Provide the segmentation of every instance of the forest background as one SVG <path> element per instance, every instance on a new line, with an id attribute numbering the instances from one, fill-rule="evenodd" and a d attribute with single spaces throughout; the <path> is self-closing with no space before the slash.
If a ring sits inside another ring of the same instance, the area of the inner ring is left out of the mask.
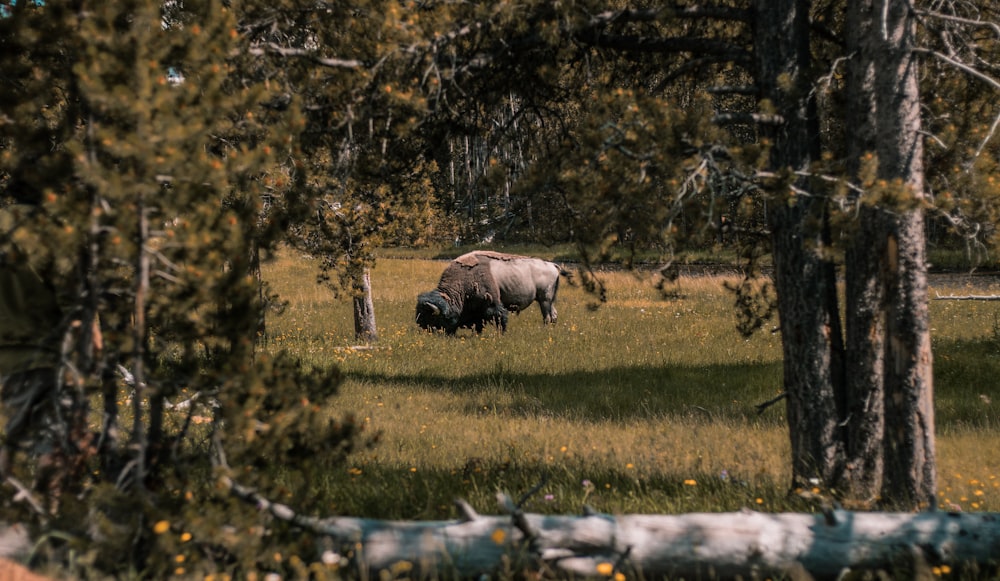
<path id="1" fill-rule="evenodd" d="M 863 505 L 925 506 L 939 495 L 934 444 L 925 244 L 960 250 L 977 266 L 994 247 L 997 204 L 996 13 L 963 3 L 761 1 L 652 6 L 605 3 L 496 2 L 477 5 L 428 2 L 23 2 L 0 5 L 3 192 L 11 199 L 31 198 L 43 210 L 2 242 L 30 249 L 53 248 L 52 281 L 78 297 L 66 320 L 66 393 L 99 411 L 97 447 L 79 446 L 81 503 L 61 501 L 54 515 L 11 500 L 4 506 L 46 531 L 81 522 L 103 523 L 77 538 L 106 547 L 89 552 L 98 571 L 144 573 L 170 566 L 155 525 L 181 513 L 207 531 L 224 523 L 247 531 L 254 517 L 238 504 L 192 490 L 211 488 L 217 475 L 239 476 L 266 494 L 285 494 L 265 467 L 292 459 L 304 482 L 368 441 L 352 417 L 330 419 L 338 367 L 305 365 L 294 353 L 261 354 L 270 315 L 284 303 L 261 275 L 262 261 L 284 246 L 312 255 L 325 288 L 351 299 L 357 339 L 378 344 L 370 272 L 383 247 L 567 242 L 580 264 L 579 283 L 600 303 L 609 289 L 592 267 L 613 259 L 631 267 L 638 257 L 655 262 L 665 290 L 688 252 L 730 247 L 744 276 L 730 283 L 739 332 L 748 336 L 778 325 L 794 490 L 817 483 Z M 196 414 L 176 426 L 164 419 L 180 393 L 209 394 L 218 401 L 207 437 L 194 429 Z M 207 571 L 231 560 L 227 549 L 201 561 Z M 96 318 L 103 324 L 101 344 L 79 323 Z M 886 402 L 869 413 L 856 404 Z M 860 427 L 837 428 L 850 416 Z"/>

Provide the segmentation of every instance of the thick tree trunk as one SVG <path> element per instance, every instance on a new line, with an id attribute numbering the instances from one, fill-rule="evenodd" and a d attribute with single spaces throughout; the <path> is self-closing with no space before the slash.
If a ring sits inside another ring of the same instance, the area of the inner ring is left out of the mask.
<path id="1" fill-rule="evenodd" d="M 884 340 L 886 319 L 885 258 L 885 210 L 860 199 L 860 194 L 855 193 L 852 200 L 859 206 L 858 217 L 845 251 L 846 336 L 845 389 L 848 405 L 845 421 L 847 457 L 843 483 L 836 487 L 854 500 L 874 502 L 880 495 L 883 476 L 884 392 Z M 873 0 L 853 0 L 849 3 L 845 28 L 846 53 L 850 56 L 846 72 L 846 101 L 845 112 L 847 168 L 849 177 L 862 189 L 873 177 L 862 174 L 873 169 L 876 139 L 875 124 L 876 98 L 874 90 L 876 63 L 875 52 L 870 45 L 874 23 Z"/>
<path id="2" fill-rule="evenodd" d="M 884 468 L 883 437 L 885 425 L 884 410 L 884 338 L 886 321 L 885 256 L 885 240 L 880 234 L 884 229 L 881 223 L 888 219 L 881 209 L 864 206 L 859 210 L 857 230 L 845 253 L 846 321 L 845 391 L 848 403 L 845 420 L 846 452 L 844 483 L 837 488 L 853 499 L 868 502 L 874 502 L 880 495 Z"/>
<path id="3" fill-rule="evenodd" d="M 353 299 L 355 330 L 356 339 L 371 343 L 378 340 L 370 280 L 370 272 L 367 268 L 354 282 L 354 295 Z"/>
<path id="4" fill-rule="evenodd" d="M 860 202 L 858 227 L 847 253 L 847 373 L 849 405 L 848 426 L 848 458 L 845 487 L 853 497 L 872 500 L 880 496 L 887 502 L 913 506 L 932 501 L 936 489 L 929 321 L 922 204 L 924 197 L 917 61 L 913 51 L 915 23 L 906 5 L 885 0 L 852 0 L 848 5 L 847 48 L 849 53 L 847 123 L 849 169 L 857 184 L 869 191 Z"/>
<path id="5" fill-rule="evenodd" d="M 882 497 L 892 496 L 905 503 L 928 503 L 934 501 L 936 489 L 932 370 L 923 209 L 923 153 L 920 116 L 919 65 L 915 52 L 915 16 L 908 4 L 886 0 L 876 0 L 883 27 L 881 34 L 872 36 L 881 44 L 878 51 L 880 65 L 876 79 L 879 176 L 891 187 L 903 188 L 887 239 L 888 295 L 895 298 L 888 311 L 886 349 L 886 470 Z"/>
<path id="6" fill-rule="evenodd" d="M 776 173 L 789 172 L 787 181 L 776 186 L 777 203 L 769 204 L 769 220 L 772 236 L 776 286 L 783 345 L 785 387 L 792 453 L 793 487 L 807 487 L 818 481 L 829 486 L 839 475 L 843 453 L 838 425 L 844 403 L 836 387 L 839 381 L 842 353 L 834 269 L 826 256 L 828 233 L 826 200 L 819 196 L 797 194 L 809 186 L 789 173 L 805 169 L 819 157 L 819 130 L 812 89 L 809 20 L 810 3 L 806 0 L 757 0 L 756 35 L 758 78 L 762 99 L 769 101 L 784 121 L 779 125 L 761 130 L 772 145 L 770 165 Z"/>

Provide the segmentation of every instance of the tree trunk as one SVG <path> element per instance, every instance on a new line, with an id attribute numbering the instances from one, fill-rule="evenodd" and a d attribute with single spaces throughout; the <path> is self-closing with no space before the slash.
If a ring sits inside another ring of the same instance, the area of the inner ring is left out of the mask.
<path id="1" fill-rule="evenodd" d="M 891 230 L 887 235 L 888 296 L 895 297 L 887 312 L 886 365 L 886 470 L 882 497 L 893 495 L 902 502 L 913 504 L 933 502 L 936 490 L 932 370 L 923 209 L 923 152 L 921 131 L 918 59 L 914 51 L 916 30 L 915 17 L 907 4 L 885 0 L 876 0 L 883 27 L 880 35 L 871 35 L 880 45 L 877 53 L 880 64 L 876 81 L 879 175 L 891 188 L 902 187 L 902 199 L 894 210 Z"/>
<path id="2" fill-rule="evenodd" d="M 269 299 L 267 295 L 261 265 L 261 259 L 260 244 L 257 239 L 250 239 L 250 256 L 248 262 L 251 276 L 253 276 L 257 286 L 257 297 L 258 317 L 255 336 L 254 337 L 254 345 L 259 346 L 267 343 L 267 322 L 266 318 L 269 305 Z"/>
<path id="3" fill-rule="evenodd" d="M 793 487 L 810 487 L 817 481 L 829 485 L 840 473 L 843 451 L 838 433 L 841 410 L 844 404 L 835 386 L 840 377 L 842 353 L 834 268 L 826 257 L 828 234 L 826 201 L 818 196 L 797 194 L 809 187 L 790 172 L 807 169 L 819 156 L 819 129 L 812 89 L 808 0 L 757 0 L 756 35 L 758 78 L 762 99 L 769 101 L 783 119 L 782 124 L 761 130 L 772 145 L 770 166 L 777 173 L 788 172 L 787 181 L 776 186 L 776 202 L 769 205 L 769 222 L 772 233 L 776 286 L 783 346 L 784 378 L 792 453 Z"/>
<path id="4" fill-rule="evenodd" d="M 355 331 L 355 338 L 369 343 L 376 342 L 378 338 L 372 296 L 370 280 L 370 271 L 366 268 L 354 282 L 354 294 L 353 298 Z"/>
<path id="5" fill-rule="evenodd" d="M 848 404 L 845 421 L 847 457 L 843 482 L 836 487 L 852 499 L 873 503 L 880 495 L 884 463 L 883 447 L 884 422 L 884 339 L 886 319 L 885 258 L 885 210 L 860 199 L 860 193 L 851 195 L 858 207 L 858 216 L 845 250 L 846 335 L 845 388 Z M 846 69 L 846 99 L 845 114 L 847 169 L 849 177 L 861 189 L 871 182 L 871 177 L 862 174 L 871 170 L 876 141 L 875 124 L 875 53 L 868 44 L 873 33 L 873 0 L 854 0 L 849 3 L 845 31 L 846 53 L 851 55 Z"/>
<path id="6" fill-rule="evenodd" d="M 906 6 L 886 0 L 852 0 L 848 7 L 848 98 L 847 113 L 849 170 L 859 186 L 868 191 L 860 202 L 858 227 L 847 253 L 846 276 L 847 280 L 848 394 L 848 457 L 845 487 L 854 498 L 873 499 L 880 495 L 886 501 L 913 507 L 933 500 L 936 487 L 930 341 L 923 211 L 923 174 L 918 82 L 918 63 L 913 51 L 915 23 Z"/>

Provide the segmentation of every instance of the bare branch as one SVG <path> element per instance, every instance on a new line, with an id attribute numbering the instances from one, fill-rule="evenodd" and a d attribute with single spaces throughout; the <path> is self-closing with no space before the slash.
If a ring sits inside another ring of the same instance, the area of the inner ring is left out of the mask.
<path id="1" fill-rule="evenodd" d="M 977 149 L 969 163 L 970 168 L 973 160 L 979 157 L 989 141 L 991 140 L 1000 124 L 1000 114 L 994 120 L 989 130 Z"/>
<path id="2" fill-rule="evenodd" d="M 819 180 L 840 185 L 844 185 L 856 193 L 860 194 L 864 194 L 865 190 L 859 186 L 841 177 L 819 174 L 802 170 L 794 171 L 794 175 L 801 177 L 819 179 Z M 775 172 L 756 172 L 755 177 L 759 179 L 773 179 L 779 177 Z"/>
<path id="3" fill-rule="evenodd" d="M 1000 81 L 985 74 L 975 68 L 952 57 L 931 49 L 921 48 L 915 48 L 914 52 L 931 55 L 938 59 L 950 64 L 988 84 L 995 89 L 1000 90 Z"/>
<path id="4" fill-rule="evenodd" d="M 811 95 L 815 95 L 817 92 L 820 86 L 824 86 L 829 87 L 835 76 L 837 68 L 843 63 L 847 62 L 854 54 L 843 57 L 839 57 L 831 64 L 829 72 L 825 75 L 819 78 L 810 92 Z"/>
<path id="5" fill-rule="evenodd" d="M 932 133 L 920 129 L 917 133 L 935 142 L 939 146 L 943 149 L 948 149 L 948 146 L 942 140 Z"/>
<path id="6" fill-rule="evenodd" d="M 785 120 L 782 116 L 771 114 L 749 113 L 725 113 L 716 115 L 712 119 L 713 123 L 721 125 L 744 124 L 754 124 L 777 125 L 784 124 Z"/>
<path id="7" fill-rule="evenodd" d="M 942 13 L 925 10 L 916 10 L 915 13 L 918 16 L 925 17 L 981 28 L 990 28 L 996 33 L 998 38 L 1000 38 L 1000 26 L 995 22 L 971 19 Z"/>
<path id="8" fill-rule="evenodd" d="M 700 5 L 696 4 L 661 8 L 631 9 L 616 11 L 605 11 L 593 16 L 590 22 L 591 26 L 600 26 L 625 22 L 649 22 L 658 20 L 665 17 L 686 18 L 711 18 L 746 22 L 750 21 L 752 15 L 751 11 L 727 6 L 711 5 Z"/>
<path id="9" fill-rule="evenodd" d="M 953 66 L 986 83 L 996 90 L 1000 90 L 1000 81 L 961 61 L 956 58 L 934 50 L 928 49 L 915 49 L 915 51 L 924 54 L 928 54 Z M 994 120 L 988 133 L 978 147 L 975 153 L 971 159 L 973 160 L 979 157 L 989 141 L 992 139 L 1000 122 L 1000 114 Z M 1000 33 L 1000 27 L 997 32 Z"/>
<path id="10" fill-rule="evenodd" d="M 755 408 L 758 414 L 762 414 L 766 409 L 779 402 L 787 397 L 787 392 L 783 392 L 776 396 L 766 401 L 756 405 Z"/>
<path id="11" fill-rule="evenodd" d="M 47 519 L 47 513 L 37 500 L 34 497 L 29 489 L 13 476 L 7 476 L 4 482 L 17 490 L 13 500 L 15 502 L 24 502 L 30 506 L 37 514 L 41 516 L 43 521 Z"/>
<path id="12" fill-rule="evenodd" d="M 346 68 L 351 69 L 362 68 L 363 62 L 355 59 L 345 59 L 326 57 L 321 57 L 311 50 L 299 48 L 285 47 L 280 46 L 274 43 L 262 43 L 250 47 L 248 53 L 257 56 L 268 54 L 275 54 L 285 57 L 295 57 L 306 58 L 320 65 L 333 68 Z"/>

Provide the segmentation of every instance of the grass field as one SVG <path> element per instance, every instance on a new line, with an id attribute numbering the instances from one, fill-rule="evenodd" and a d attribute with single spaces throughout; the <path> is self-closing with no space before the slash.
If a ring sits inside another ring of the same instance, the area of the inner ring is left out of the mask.
<path id="1" fill-rule="evenodd" d="M 382 518 L 433 519 L 454 517 L 453 500 L 462 497 L 483 513 L 496 513 L 495 493 L 505 491 L 517 498 L 540 482 L 546 482 L 526 503 L 528 511 L 577 514 L 585 503 L 600 511 L 665 513 L 738 510 L 741 506 L 770 511 L 815 509 L 809 502 L 786 492 L 790 477 L 787 429 L 781 404 L 758 415 L 754 406 L 781 392 L 780 336 L 767 327 L 746 341 L 736 333 L 732 296 L 717 277 L 682 278 L 665 300 L 649 276 L 622 272 L 605 273 L 609 302 L 596 307 L 594 297 L 563 280 L 557 302 L 559 321 L 544 327 L 537 308 L 512 316 L 506 335 L 489 328 L 479 337 L 464 329 L 457 338 L 424 332 L 413 323 L 416 294 L 434 288 L 446 262 L 415 256 L 380 259 L 371 276 L 380 339 L 372 349 L 355 349 L 350 300 L 316 284 L 314 261 L 289 251 L 265 267 L 265 279 L 289 303 L 282 314 L 269 317 L 269 349 L 288 349 L 317 366 L 337 365 L 346 373 L 333 414 L 353 413 L 382 438 L 375 448 L 352 455 L 349 464 L 314 485 L 331 513 Z M 934 301 L 932 306 L 941 502 L 967 510 L 1000 511 L 1000 378 L 1000 302 Z M 932 293 L 969 292 L 954 278 L 947 287 L 935 287 Z"/>

